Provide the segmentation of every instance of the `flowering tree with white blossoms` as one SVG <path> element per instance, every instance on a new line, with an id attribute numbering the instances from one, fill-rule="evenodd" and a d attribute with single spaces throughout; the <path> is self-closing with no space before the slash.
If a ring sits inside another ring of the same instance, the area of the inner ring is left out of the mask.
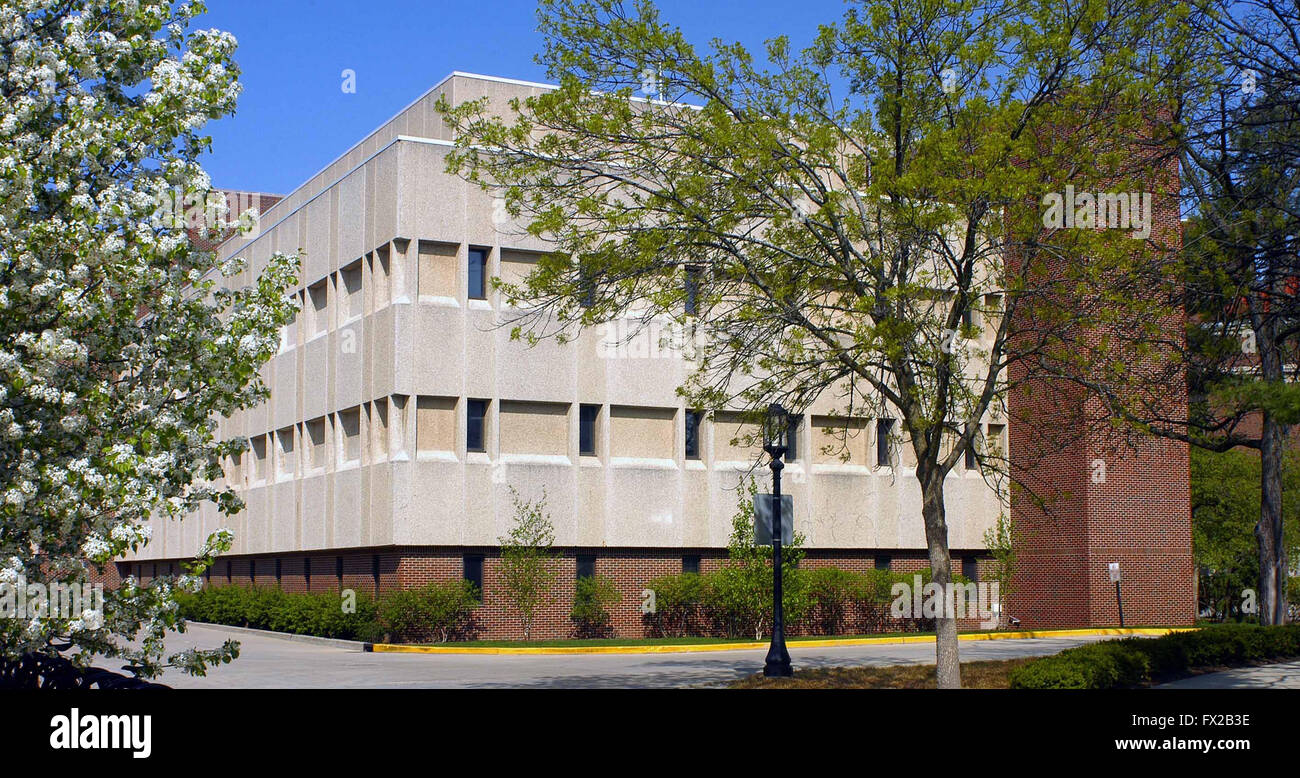
<path id="1" fill-rule="evenodd" d="M 0 7 L 0 582 L 50 585 L 84 583 L 90 566 L 102 566 L 147 543 L 150 516 L 182 517 L 210 499 L 227 515 L 243 507 L 235 494 L 222 485 L 223 460 L 247 447 L 245 439 L 219 440 L 216 419 L 266 397 L 259 370 L 275 351 L 279 329 L 294 313 L 284 290 L 295 281 L 298 257 L 276 254 L 250 287 L 232 288 L 242 260 L 218 266 L 213 254 L 195 249 L 178 223 L 157 219 L 160 205 L 176 194 L 204 196 L 211 184 L 196 160 L 211 142 L 198 131 L 208 121 L 232 113 L 239 90 L 232 35 L 189 27 L 203 3 L 165 0 L 6 0 Z M 175 590 L 198 588 L 201 574 L 233 539 L 224 529 L 211 537 L 183 575 L 140 583 L 130 578 L 104 598 L 103 612 L 0 619 L 0 662 L 71 645 L 70 658 L 84 666 L 94 654 L 118 658 L 141 677 L 156 677 L 167 665 L 202 674 L 207 666 L 238 656 L 237 644 L 168 655 L 162 641 L 168 629 L 184 629 L 174 598 Z"/>

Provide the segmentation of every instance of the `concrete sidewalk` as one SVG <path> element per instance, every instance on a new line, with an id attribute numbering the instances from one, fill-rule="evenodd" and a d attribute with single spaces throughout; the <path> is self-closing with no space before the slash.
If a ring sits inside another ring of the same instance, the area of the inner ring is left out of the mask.
<path id="1" fill-rule="evenodd" d="M 1257 688 L 1282 689 L 1300 689 L 1300 661 L 1252 667 L 1237 668 L 1224 671 L 1204 674 L 1157 686 L 1156 688 L 1206 689 L 1234 689 Z"/>

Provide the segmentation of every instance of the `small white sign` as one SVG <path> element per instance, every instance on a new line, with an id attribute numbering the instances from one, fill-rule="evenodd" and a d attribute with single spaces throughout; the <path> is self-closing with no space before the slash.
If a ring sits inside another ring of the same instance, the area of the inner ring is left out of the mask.
<path id="1" fill-rule="evenodd" d="M 1119 563 L 1113 562 L 1108 564 L 1109 572 L 1109 577 L 1111 582 L 1120 582 L 1121 578 Z"/>

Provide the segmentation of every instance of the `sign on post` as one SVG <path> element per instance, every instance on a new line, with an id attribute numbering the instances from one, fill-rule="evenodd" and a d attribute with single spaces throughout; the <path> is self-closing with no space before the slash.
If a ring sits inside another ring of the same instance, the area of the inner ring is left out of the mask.
<path id="1" fill-rule="evenodd" d="M 1115 584 L 1119 622 L 1121 627 L 1125 627 L 1122 603 L 1121 582 L 1120 565 L 1116 562 L 1112 562 L 1108 564 L 1110 582 Z"/>
<path id="2" fill-rule="evenodd" d="M 772 520 L 773 494 L 755 494 L 754 503 L 755 526 L 754 530 L 755 544 L 763 546 L 772 544 Z M 781 495 L 781 543 L 788 546 L 793 544 L 793 499 L 791 495 Z"/>

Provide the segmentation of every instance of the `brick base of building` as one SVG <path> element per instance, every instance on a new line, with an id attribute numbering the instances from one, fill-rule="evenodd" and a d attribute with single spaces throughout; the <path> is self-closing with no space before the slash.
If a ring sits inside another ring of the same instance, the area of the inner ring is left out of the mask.
<path id="1" fill-rule="evenodd" d="M 440 547 L 390 547 L 344 551 L 221 557 L 206 575 L 208 586 L 237 585 L 275 586 L 289 592 L 336 592 L 346 589 L 378 595 L 388 591 L 463 578 L 465 555 L 483 556 L 483 603 L 474 614 L 475 639 L 523 639 L 523 633 L 517 616 L 503 599 L 499 550 L 495 547 L 452 548 Z M 580 636 L 571 616 L 580 557 L 594 557 L 594 574 L 611 579 L 622 596 L 611 609 L 610 636 L 625 638 L 650 637 L 650 628 L 640 609 L 647 583 L 655 578 L 682 573 L 690 564 L 705 574 L 722 566 L 728 557 L 726 549 L 645 549 L 557 548 L 559 572 L 552 599 L 538 616 L 531 633 L 531 639 L 565 639 Z M 929 566 L 925 550 L 805 550 L 802 568 L 833 567 L 860 572 L 886 565 L 894 572 L 917 572 Z M 145 583 L 155 577 L 182 573 L 182 559 L 123 563 L 99 575 L 97 581 L 111 587 L 130 574 Z M 990 562 L 979 550 L 953 551 L 953 572 L 971 571 L 974 563 L 978 578 L 988 575 Z M 886 619 L 878 626 L 879 631 L 917 631 L 925 626 L 925 621 Z M 977 629 L 977 619 L 960 619 L 961 629 Z M 799 635 L 800 627 L 792 624 L 787 634 Z"/>

